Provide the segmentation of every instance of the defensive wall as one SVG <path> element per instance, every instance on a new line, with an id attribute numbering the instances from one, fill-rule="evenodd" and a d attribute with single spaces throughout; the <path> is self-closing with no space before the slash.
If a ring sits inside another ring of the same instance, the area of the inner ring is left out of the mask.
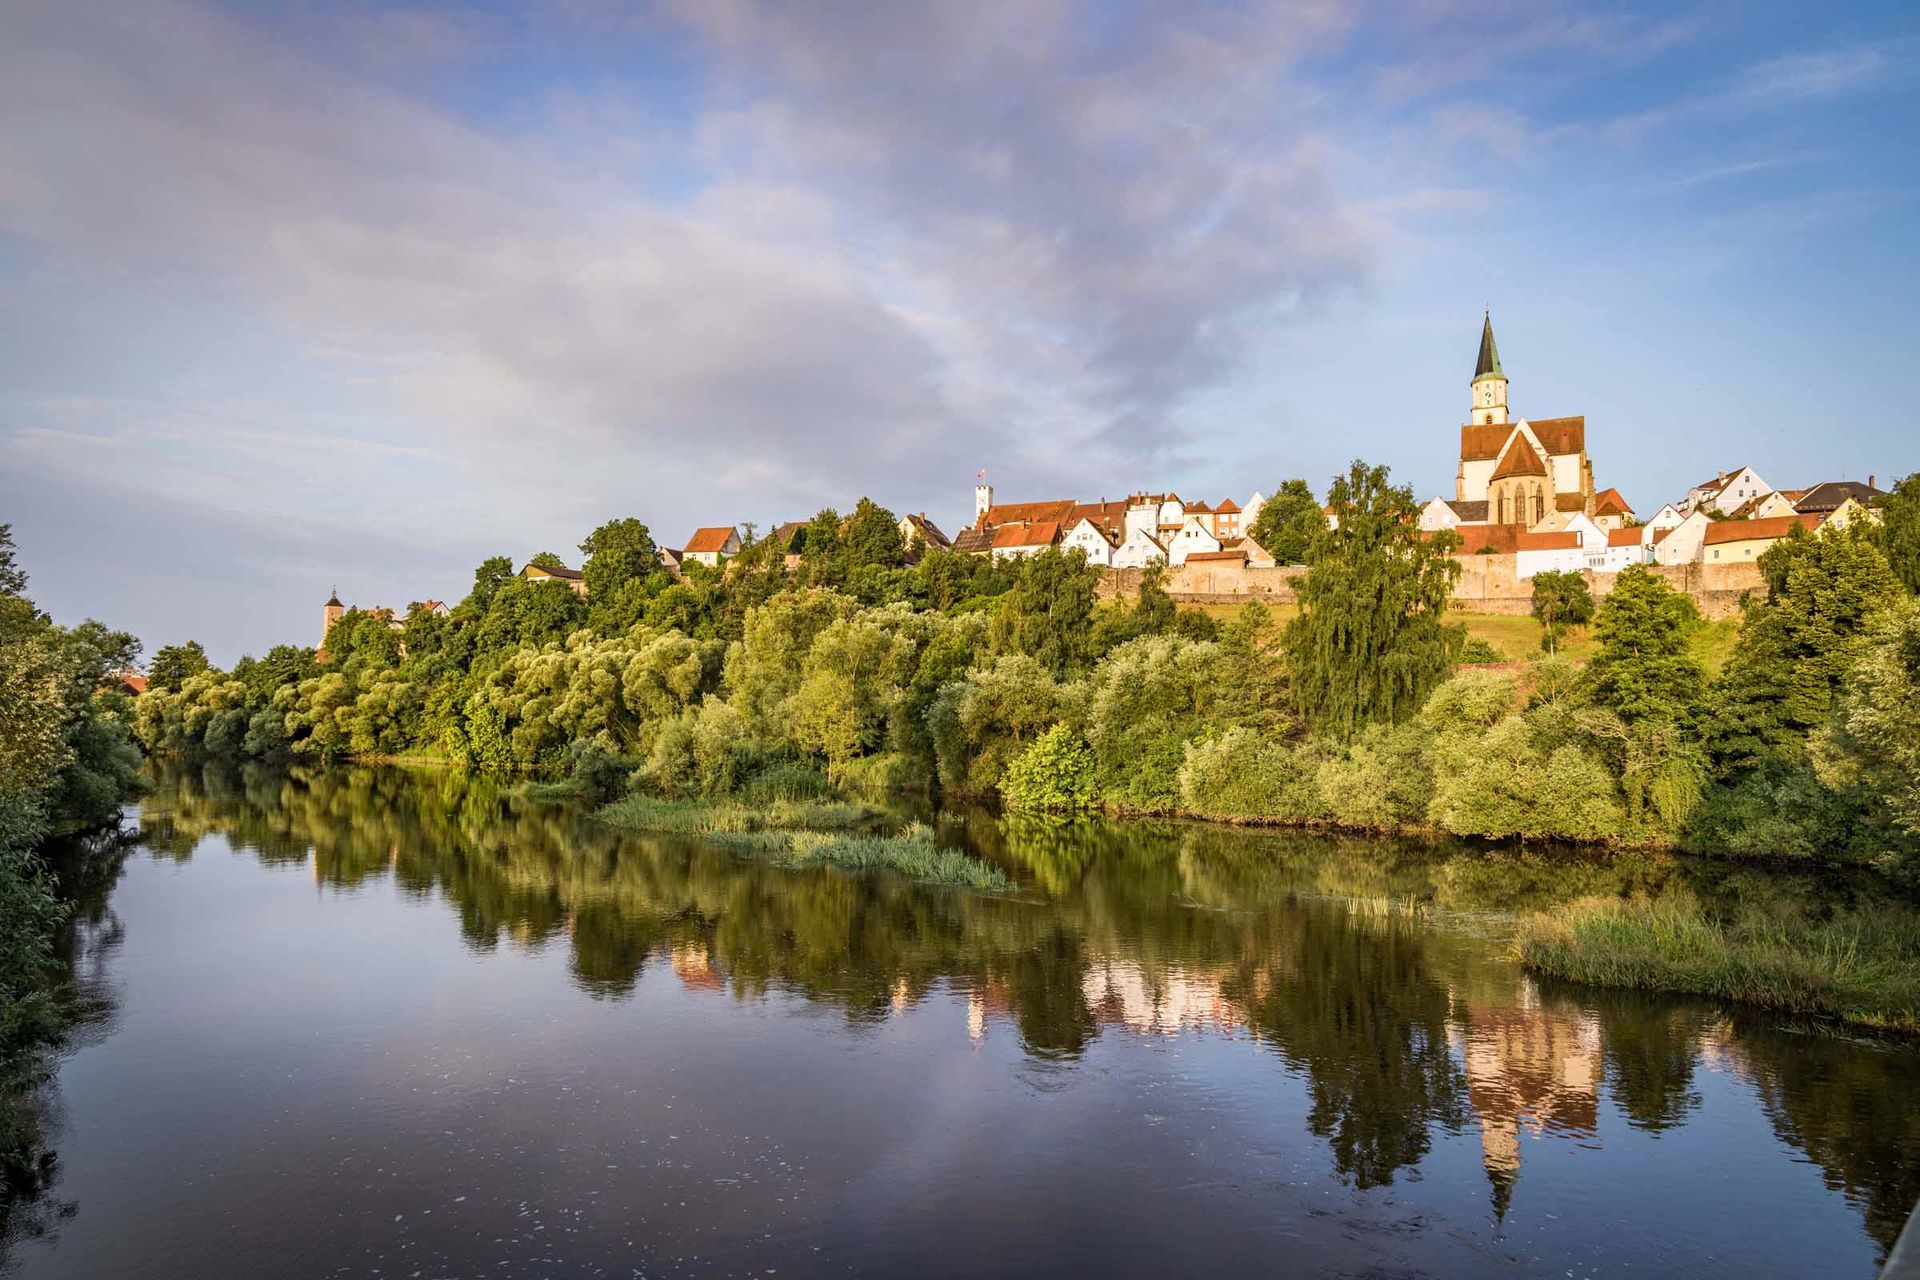
<path id="1" fill-rule="evenodd" d="M 1175 600 L 1184 603 L 1240 603 L 1255 599 L 1274 604 L 1296 603 L 1296 582 L 1307 573 L 1305 567 L 1253 568 L 1239 565 L 1205 562 L 1179 566 L 1169 571 L 1164 586 Z M 1518 577 L 1515 554 L 1458 556 L 1462 569 L 1453 597 L 1456 608 L 1471 612 L 1525 616 L 1532 612 L 1532 579 Z M 1654 572 L 1691 597 L 1704 617 L 1715 619 L 1738 616 L 1744 596 L 1761 588 L 1763 580 L 1755 563 L 1721 565 L 1694 564 L 1651 566 Z M 1100 593 L 1103 598 L 1136 592 L 1142 570 L 1110 569 L 1103 571 Z M 1582 570 L 1596 600 L 1611 592 L 1618 574 Z"/>

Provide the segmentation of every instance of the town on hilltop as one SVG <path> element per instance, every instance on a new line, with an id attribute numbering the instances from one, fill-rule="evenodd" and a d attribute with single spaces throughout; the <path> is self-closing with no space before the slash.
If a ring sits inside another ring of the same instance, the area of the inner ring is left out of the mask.
<path id="1" fill-rule="evenodd" d="M 1597 489 L 1583 415 L 1532 419 L 1514 416 L 1489 312 L 1484 316 L 1452 498 L 1433 497 L 1418 510 L 1423 533 L 1453 533 L 1464 570 L 1455 596 L 1485 610 L 1525 612 L 1527 580 L 1545 571 L 1587 574 L 1597 596 L 1605 593 L 1613 575 L 1637 564 L 1660 567 L 1710 615 L 1730 613 L 1740 592 L 1758 584 L 1758 556 L 1795 529 L 1841 528 L 1858 519 L 1879 520 L 1877 478 L 1820 481 L 1796 488 L 1774 488 L 1749 464 L 1721 471 L 1643 518 L 1618 488 Z M 1201 600 L 1261 597 L 1288 602 L 1299 566 L 1282 564 L 1252 536 L 1270 496 L 1256 490 L 1244 500 L 1184 501 L 1177 493 L 1137 491 L 1119 499 L 1058 498 L 999 503 L 982 470 L 974 487 L 972 521 L 949 538 L 923 511 L 900 518 L 898 528 L 909 562 L 930 548 L 1011 561 L 1054 548 L 1083 555 L 1088 564 L 1118 572 L 1164 566 L 1175 599 Z M 692 563 L 717 570 L 747 547 L 740 526 L 708 526 L 695 529 L 680 548 L 659 551 L 663 566 L 676 576 Z M 526 563 L 521 578 L 562 583 L 581 596 L 588 594 L 584 574 L 548 555 Z M 779 523 L 766 535 L 793 569 L 802 560 L 808 522 Z M 347 611 L 335 593 L 326 602 L 322 633 Z M 387 607 L 362 610 L 401 628 L 405 619 Z M 445 603 L 425 600 L 412 608 L 446 613 Z M 1337 520 L 1329 506 L 1322 513 L 1330 526 Z"/>

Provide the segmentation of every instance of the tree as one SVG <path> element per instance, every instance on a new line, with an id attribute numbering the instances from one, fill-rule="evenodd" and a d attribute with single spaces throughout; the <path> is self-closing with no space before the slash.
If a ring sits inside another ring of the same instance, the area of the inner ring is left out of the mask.
<path id="1" fill-rule="evenodd" d="M 1023 654 L 1031 657 L 1057 675 L 1067 675 L 1085 667 L 1089 654 L 1098 575 L 1078 549 L 1063 553 L 1056 547 L 1050 547 L 1021 561 L 1012 589 L 998 602 L 991 630 L 992 650 L 997 654 Z"/>
<path id="2" fill-rule="evenodd" d="M 1889 565 L 1909 592 L 1920 593 L 1920 471 L 1897 482 L 1891 491 L 1881 498 L 1878 505 L 1882 520 L 1878 536 Z"/>
<path id="3" fill-rule="evenodd" d="M 837 511 L 826 507 L 814 515 L 803 530 L 801 560 L 805 581 L 813 586 L 835 586 L 844 581 L 846 567 L 841 535 L 842 520 Z"/>
<path id="4" fill-rule="evenodd" d="M 1304 479 L 1289 479 L 1282 484 L 1278 492 L 1261 507 L 1250 535 L 1256 543 L 1269 552 L 1279 564 L 1304 564 L 1313 541 L 1326 527 L 1325 513 Z"/>
<path id="5" fill-rule="evenodd" d="M 1847 678 L 1832 725 L 1814 738 L 1814 763 L 1824 784 L 1839 789 L 1863 784 L 1871 789 L 1909 839 L 1909 865 L 1920 868 L 1920 715 L 1920 601 L 1908 600 L 1883 615 L 1869 633 Z"/>
<path id="6" fill-rule="evenodd" d="M 1293 689 L 1309 725 L 1344 742 L 1372 722 L 1399 722 L 1414 713 L 1431 690 L 1447 678 L 1460 637 L 1443 622 L 1459 567 L 1450 554 L 1459 543 L 1453 534 L 1422 535 L 1411 489 L 1388 484 L 1388 469 L 1354 461 L 1347 475 L 1335 479 L 1329 498 L 1337 525 L 1318 530 L 1307 554 L 1309 570 L 1299 587 L 1302 612 L 1285 631 L 1285 646 Z"/>
<path id="7" fill-rule="evenodd" d="M 1691 639 L 1701 620 L 1692 602 L 1647 566 L 1632 566 L 1618 574 L 1613 591 L 1597 606 L 1594 630 L 1600 649 L 1585 671 L 1586 698 L 1631 724 L 1646 720 L 1685 722 L 1692 720 L 1708 678 L 1704 668 L 1691 651 Z"/>
<path id="8" fill-rule="evenodd" d="M 529 564 L 550 571 L 568 568 L 558 554 L 550 551 L 542 551 L 530 557 Z"/>
<path id="9" fill-rule="evenodd" d="M 196 641 L 189 641 L 181 645 L 164 646 L 155 652 L 148 671 L 148 688 L 171 691 L 178 691 L 187 678 L 209 671 L 211 665 L 202 646 Z"/>
<path id="10" fill-rule="evenodd" d="M 1556 651 L 1559 632 L 1562 627 L 1587 622 L 1593 617 L 1594 603 L 1589 586 L 1583 574 L 1573 571 L 1543 571 L 1532 578 L 1532 615 L 1543 624 L 1543 648 L 1550 654 Z"/>
<path id="11" fill-rule="evenodd" d="M 476 568 L 473 587 L 462 604 L 462 611 L 475 617 L 484 614 L 499 590 L 516 578 L 511 559 L 505 556 L 494 556 L 486 559 Z"/>
<path id="12" fill-rule="evenodd" d="M 612 599 L 625 584 L 663 576 L 658 547 L 647 526 L 637 519 L 631 517 L 604 522 L 578 545 L 587 558 L 583 566 L 584 579 L 590 600 Z"/>
<path id="13" fill-rule="evenodd" d="M 847 521 L 843 537 L 844 561 L 849 573 L 870 567 L 884 569 L 899 568 L 905 564 L 905 547 L 895 514 L 863 496 Z"/>
<path id="14" fill-rule="evenodd" d="M 1902 591 L 1884 556 L 1858 526 L 1851 529 L 1824 528 L 1816 535 L 1799 528 L 1764 552 L 1757 562 L 1768 588 L 1766 600 L 1748 606 L 1739 641 L 1715 689 L 1715 712 L 1710 721 L 1709 746 L 1723 774 L 1739 772 L 1769 756 L 1801 763 L 1807 736 L 1829 724 L 1838 690 L 1857 658 L 1863 636 L 1876 613 L 1890 605 Z"/>

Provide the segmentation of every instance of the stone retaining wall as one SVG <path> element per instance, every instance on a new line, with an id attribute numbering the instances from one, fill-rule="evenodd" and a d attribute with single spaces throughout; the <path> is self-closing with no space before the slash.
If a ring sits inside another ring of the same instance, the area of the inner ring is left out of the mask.
<path id="1" fill-rule="evenodd" d="M 1307 571 L 1299 565 L 1268 569 L 1205 562 L 1171 569 L 1164 584 L 1175 600 L 1185 603 L 1238 603 L 1253 599 L 1279 605 L 1297 602 L 1295 584 Z M 1532 612 L 1531 579 L 1518 579 L 1514 554 L 1459 556 L 1463 570 L 1453 596 L 1456 608 L 1472 612 L 1525 616 Z M 1755 563 L 1747 562 L 1724 565 L 1696 564 L 1653 566 L 1655 572 L 1692 598 L 1705 618 L 1738 617 L 1744 596 L 1761 588 L 1763 580 Z M 1103 570 L 1099 594 L 1104 599 L 1137 591 L 1141 570 Z M 1596 601 L 1611 592 L 1618 574 L 1584 571 Z"/>

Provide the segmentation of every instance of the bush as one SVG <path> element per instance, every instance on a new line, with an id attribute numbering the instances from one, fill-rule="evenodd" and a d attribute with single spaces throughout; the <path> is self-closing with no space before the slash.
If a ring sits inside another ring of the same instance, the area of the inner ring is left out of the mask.
<path id="1" fill-rule="evenodd" d="M 1017 811 L 1059 812 L 1084 812 L 1095 807 L 1094 758 L 1086 743 L 1066 725 L 1054 725 L 1011 763 L 1000 781 L 1000 791 L 1008 808 Z"/>
<path id="2" fill-rule="evenodd" d="M 1385 829 L 1426 823 L 1433 794 L 1433 770 L 1429 732 L 1417 723 L 1399 726 L 1374 725 L 1364 732 L 1345 754 L 1321 763 L 1316 780 L 1332 821 L 1347 827 Z"/>
<path id="3" fill-rule="evenodd" d="M 1317 784 L 1322 755 L 1311 743 L 1296 748 L 1279 739 L 1266 737 L 1246 728 L 1236 728 L 1216 738 L 1188 743 L 1179 776 L 1181 802 L 1187 811 L 1202 816 L 1226 819 L 1264 819 L 1285 822 L 1325 821 L 1329 812 Z"/>

